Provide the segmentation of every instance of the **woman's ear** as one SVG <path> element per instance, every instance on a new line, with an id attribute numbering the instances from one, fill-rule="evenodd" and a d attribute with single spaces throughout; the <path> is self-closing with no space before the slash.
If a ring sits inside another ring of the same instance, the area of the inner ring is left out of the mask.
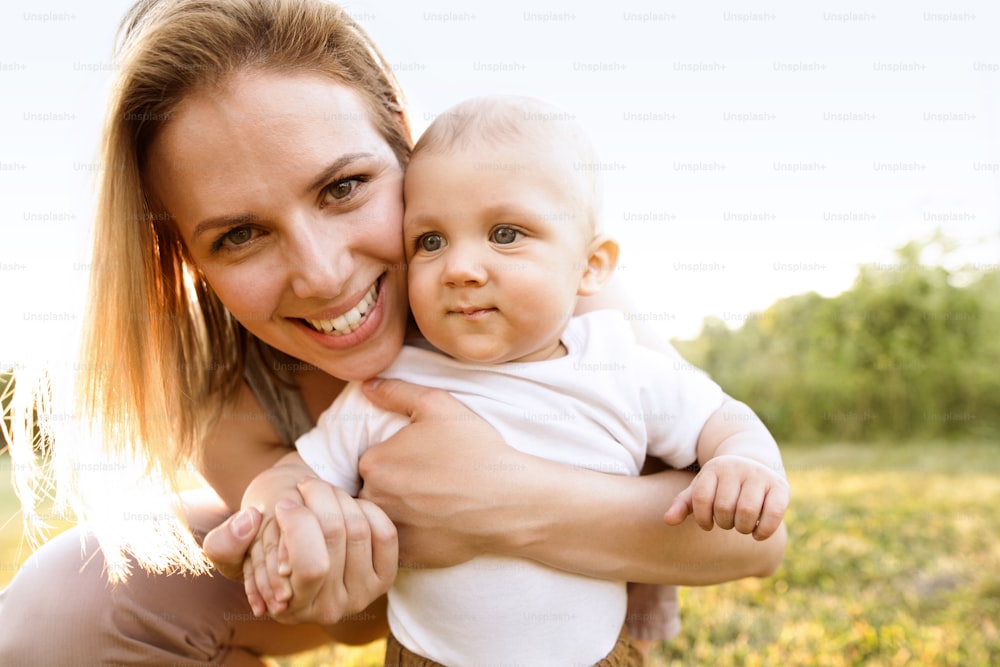
<path id="1" fill-rule="evenodd" d="M 612 276 L 616 267 L 619 254 L 619 245 L 615 240 L 605 235 L 598 235 L 591 243 L 587 252 L 587 265 L 581 278 L 577 293 L 578 296 L 590 296 L 600 291 Z"/>

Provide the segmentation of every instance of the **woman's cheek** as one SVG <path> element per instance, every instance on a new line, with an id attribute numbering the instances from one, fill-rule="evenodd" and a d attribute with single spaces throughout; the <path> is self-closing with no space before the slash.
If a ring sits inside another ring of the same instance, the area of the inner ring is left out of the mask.
<path id="1" fill-rule="evenodd" d="M 270 272 L 259 270 L 249 270 L 249 266 L 217 271 L 215 276 L 206 276 L 219 299 L 235 318 L 250 330 L 254 329 L 254 323 L 268 320 L 276 308 L 277 300 L 270 292 L 274 288 L 275 282 L 269 279 Z"/>

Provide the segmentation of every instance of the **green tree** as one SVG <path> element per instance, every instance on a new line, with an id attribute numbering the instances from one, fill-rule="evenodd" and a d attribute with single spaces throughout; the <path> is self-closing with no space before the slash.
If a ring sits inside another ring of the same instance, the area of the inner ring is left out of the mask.
<path id="1" fill-rule="evenodd" d="M 733 395 L 750 403 L 779 438 L 796 440 L 833 439 L 859 440 L 903 436 L 950 436 L 995 433 L 1000 425 L 1000 338 L 1000 273 L 983 271 L 962 271 L 966 284 L 960 286 L 957 274 L 920 262 L 926 247 L 947 244 L 937 237 L 925 243 L 911 242 L 897 250 L 895 263 L 862 266 L 852 288 L 831 299 L 812 292 L 782 299 L 734 331 L 718 320 L 707 319 L 697 340 L 676 343 L 689 360 L 707 370 Z"/>

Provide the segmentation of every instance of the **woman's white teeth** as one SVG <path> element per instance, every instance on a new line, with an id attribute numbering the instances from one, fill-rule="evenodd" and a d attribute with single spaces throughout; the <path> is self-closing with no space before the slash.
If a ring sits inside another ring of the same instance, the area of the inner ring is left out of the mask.
<path id="1" fill-rule="evenodd" d="M 357 329 L 363 321 L 366 315 L 374 305 L 377 299 L 377 283 L 374 283 L 360 302 L 347 312 L 331 320 L 319 320 L 309 319 L 305 320 L 315 329 L 328 334 L 332 333 L 338 335 L 350 333 Z"/>

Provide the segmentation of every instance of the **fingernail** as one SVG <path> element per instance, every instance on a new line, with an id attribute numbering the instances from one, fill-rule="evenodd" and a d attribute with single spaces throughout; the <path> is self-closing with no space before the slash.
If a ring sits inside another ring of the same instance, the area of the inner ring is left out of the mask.
<path id="1" fill-rule="evenodd" d="M 292 597 L 292 591 L 290 586 L 287 582 L 283 582 L 281 589 L 277 594 L 277 601 L 281 603 L 285 603 L 289 601 Z"/>
<path id="2" fill-rule="evenodd" d="M 382 378 L 371 378 L 364 381 L 363 385 L 363 389 L 371 391 L 375 390 L 382 381 Z"/>
<path id="3" fill-rule="evenodd" d="M 240 539 L 243 539 L 250 536 L 253 531 L 253 518 L 248 510 L 242 510 L 234 515 L 230 523 L 230 528 L 234 536 Z"/>
<path id="4" fill-rule="evenodd" d="M 286 498 L 281 500 L 276 503 L 276 507 L 285 510 L 291 510 L 300 507 L 300 504 L 292 499 Z"/>

